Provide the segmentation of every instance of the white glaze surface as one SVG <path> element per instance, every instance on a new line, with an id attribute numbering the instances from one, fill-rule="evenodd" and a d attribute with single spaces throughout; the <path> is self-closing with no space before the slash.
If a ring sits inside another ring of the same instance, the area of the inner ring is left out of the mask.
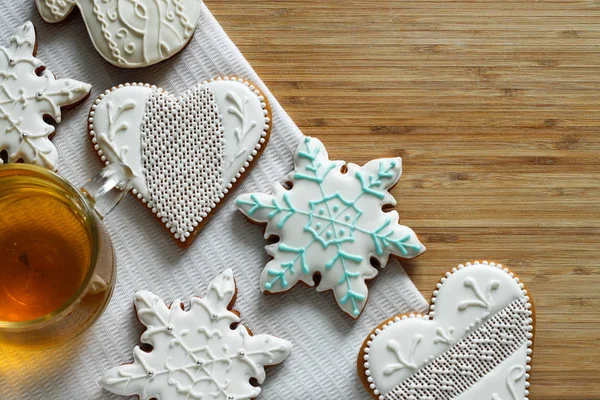
<path id="1" fill-rule="evenodd" d="M 45 21 L 51 23 L 63 21 L 72 11 L 76 5 L 80 10 L 95 48 L 107 61 L 116 66 L 126 68 L 145 67 L 169 58 L 181 50 L 192 39 L 200 13 L 200 0 L 89 0 L 35 0 L 38 10 Z"/>
<path id="2" fill-rule="evenodd" d="M 16 30 L 7 47 L 0 47 L 0 151 L 7 150 L 9 163 L 21 160 L 27 163 L 36 164 L 53 170 L 57 169 L 58 155 L 56 148 L 48 138 L 55 132 L 55 128 L 44 121 L 44 116 L 49 116 L 58 124 L 61 120 L 61 108 L 79 102 L 89 94 L 91 85 L 68 79 L 56 79 L 40 60 L 34 57 L 36 38 L 34 27 L 31 22 L 27 22 Z M 0 165 L 4 160 L 0 159 Z"/>
<path id="3" fill-rule="evenodd" d="M 95 148 L 102 151 L 100 156 L 111 162 L 121 162 L 130 167 L 134 174 L 132 185 L 144 198 L 148 198 L 148 192 L 142 166 L 141 133 L 140 128 L 144 115 L 147 101 L 154 89 L 143 86 L 127 86 L 117 90 L 107 91 L 101 101 L 95 104 L 91 121 L 97 142 Z"/>
<path id="4" fill-rule="evenodd" d="M 458 309 L 460 305 L 465 305 L 472 301 L 481 303 L 479 297 L 475 294 L 475 290 L 479 291 L 490 304 L 489 312 L 493 314 L 504 308 L 515 299 L 522 296 L 522 290 L 511 276 L 499 269 L 481 266 L 467 268 L 450 275 L 445 281 L 436 296 L 434 321 L 445 327 L 453 327 L 457 335 L 462 336 L 472 324 L 481 320 L 488 312 L 483 306 L 473 305 L 461 310 Z M 476 284 L 472 287 L 464 285 L 467 278 L 472 278 Z M 497 289 L 489 291 L 489 285 L 494 282 L 498 282 Z"/>
<path id="5" fill-rule="evenodd" d="M 481 380 L 468 391 L 458 396 L 456 400 L 471 400 L 475 399 L 494 400 L 523 400 L 526 395 L 526 387 L 525 370 L 527 354 L 527 344 L 523 344 L 522 348 L 518 351 L 514 353 L 495 369 Z"/>
<path id="6" fill-rule="evenodd" d="M 518 305 L 514 314 L 507 310 L 520 302 L 527 301 L 526 292 L 516 278 L 498 266 L 477 263 L 456 269 L 443 278 L 434 294 L 430 313 L 427 317 L 397 318 L 373 334 L 365 350 L 365 368 L 372 391 L 381 398 L 409 400 L 397 394 L 408 389 L 396 390 L 400 385 L 418 373 L 424 376 L 430 373 L 422 373 L 428 365 L 445 354 L 460 354 L 461 350 L 456 346 L 467 346 L 471 343 L 472 348 L 505 349 L 498 353 L 494 352 L 488 354 L 478 353 L 469 358 L 461 359 L 460 365 L 447 365 L 448 371 L 434 373 L 445 377 L 446 387 L 435 386 L 441 397 L 435 400 L 458 399 L 464 400 L 485 399 L 484 394 L 491 400 L 512 400 L 515 394 L 517 400 L 523 400 L 527 394 L 528 361 L 530 356 L 531 324 L 530 311 L 521 312 Z M 513 345 L 518 336 L 507 332 L 521 332 L 517 318 L 523 318 L 527 328 L 523 343 L 518 346 Z M 453 388 L 465 385 L 457 384 L 467 376 L 476 383 L 455 397 Z M 474 375 L 488 361 L 498 363 L 486 376 Z M 513 316 L 504 318 L 501 323 L 493 325 L 504 327 L 500 331 L 488 328 L 491 321 L 497 319 L 500 315 Z M 419 395 L 414 393 L 410 400 L 425 400 Z M 506 357 L 503 354 L 513 348 L 515 352 Z M 479 366 L 474 370 L 470 369 L 470 363 Z M 487 344 L 483 345 L 479 340 L 485 340 Z M 491 397 L 495 394 L 498 399 Z"/>
<path id="7" fill-rule="evenodd" d="M 242 175 L 264 145 L 270 126 L 270 116 L 263 98 L 251 83 L 235 78 L 225 78 L 199 84 L 178 97 L 153 86 L 141 84 L 125 84 L 107 91 L 97 99 L 90 114 L 89 128 L 95 148 L 104 163 L 123 162 L 131 168 L 135 175 L 133 184 L 134 192 L 154 212 L 177 239 L 184 242 L 224 197 Z"/>
<path id="8" fill-rule="evenodd" d="M 413 318 L 399 323 L 396 329 L 383 329 L 370 346 L 369 359 L 374 361 L 369 362 L 369 369 L 378 390 L 382 393 L 386 393 L 390 391 L 399 383 L 414 373 L 429 357 L 441 354 L 448 349 L 448 345 L 444 343 L 432 343 L 436 336 L 439 326 L 421 318 Z M 400 344 L 401 354 L 405 362 L 413 366 L 398 369 L 389 374 L 383 372 L 400 362 L 395 353 L 389 349 L 388 345 L 392 340 Z M 421 336 L 420 342 L 415 341 Z"/>
<path id="9" fill-rule="evenodd" d="M 0 398 L 30 400 L 116 400 L 122 398 L 100 389 L 95 381 L 109 368 L 131 360 L 131 352 L 144 328 L 137 319 L 132 305 L 133 293 L 141 289 L 150 290 L 166 301 L 194 294 L 204 295 L 207 283 L 227 267 L 233 267 L 239 291 L 236 306 L 249 327 L 257 333 L 268 333 L 293 342 L 293 353 L 279 366 L 267 369 L 267 377 L 258 400 L 297 399 L 324 399 L 344 396 L 346 400 L 365 400 L 368 396 L 355 376 L 354 357 L 363 338 L 370 329 L 362 323 L 351 323 L 343 312 L 339 311 L 330 293 L 318 293 L 312 289 L 298 288 L 288 295 L 265 296 L 257 288 L 265 258 L 263 228 L 247 221 L 233 206 L 235 198 L 250 188 L 269 193 L 273 182 L 281 180 L 292 167 L 293 156 L 301 137 L 300 131 L 263 84 L 208 10 L 204 3 L 201 21 L 191 43 L 174 59 L 140 71 L 144 82 L 158 83 L 151 79 L 154 70 L 160 71 L 160 82 L 174 94 L 179 94 L 198 83 L 198 79 L 225 74 L 243 76 L 258 84 L 273 106 L 274 122 L 269 144 L 234 193 L 219 206 L 212 220 L 204 226 L 195 243 L 182 252 L 152 213 L 141 203 L 128 198 L 106 221 L 120 259 L 118 285 L 108 307 L 99 321 L 86 332 L 84 346 L 70 346 L 39 352 L 31 363 L 21 365 L 35 367 L 44 383 L 32 384 L 31 375 L 21 368 L 7 372 L 8 385 L 0 387 Z M 35 23 L 38 35 L 47 39 L 40 42 L 40 57 L 58 77 L 84 80 L 94 85 L 93 97 L 77 108 L 64 113 L 54 141 L 58 149 L 60 173 L 74 183 L 83 183 L 101 167 L 82 128 L 95 97 L 115 84 L 136 79 L 135 71 L 123 71 L 133 78 L 119 80 L 121 71 L 110 66 L 101 59 L 92 45 L 76 10 L 63 24 Z M 387 294 L 370 296 L 365 318 L 383 320 L 390 311 L 389 300 L 393 297 L 395 312 L 424 309 L 426 303 L 399 265 L 395 261 L 369 289 Z M 0 0 L 0 13 L 13 21 L 24 21 L 37 15 L 34 1 Z M 0 26 L 0 45 L 7 45 L 16 25 Z M 15 355 L 9 347 L 0 349 L 0 363 L 6 366 Z M 313 360 L 315 336 L 319 338 L 317 351 L 328 355 Z M 176 64 L 178 68 L 166 68 L 168 64 Z M 251 22 L 238 21 L 249 27 Z M 349 329 L 333 328 L 347 325 Z M 135 396 L 122 399 L 136 400 Z"/>
<path id="10" fill-rule="evenodd" d="M 425 248 L 410 228 L 398 224 L 399 216 L 396 211 L 382 212 L 383 205 L 395 205 L 396 201 L 388 190 L 399 180 L 401 173 L 401 158 L 394 158 L 373 160 L 361 167 L 354 164 L 347 164 L 347 173 L 342 173 L 340 169 L 346 164 L 342 161 L 331 161 L 323 144 L 315 138 L 307 138 L 299 145 L 295 158 L 295 171 L 288 177 L 293 186 L 289 191 L 279 184 L 274 185 L 274 195 L 258 193 L 245 194 L 237 198 L 236 204 L 243 213 L 254 221 L 267 224 L 265 238 L 276 236 L 281 240 L 265 249 L 274 258 L 265 266 L 261 279 L 261 290 L 275 293 L 289 290 L 299 281 L 314 286 L 313 275 L 318 272 L 321 276 L 317 291 L 333 290 L 338 305 L 355 319 L 359 316 L 367 300 L 368 291 L 365 280 L 373 278 L 378 274 L 370 261 L 372 257 L 378 260 L 381 266 L 385 267 L 391 254 L 404 258 L 413 258 L 424 252 Z"/>
<path id="11" fill-rule="evenodd" d="M 106 372 L 99 382 L 103 388 L 120 395 L 137 395 L 143 400 L 154 398 L 165 400 L 209 399 L 214 400 L 248 400 L 259 395 L 262 390 L 248 382 L 252 377 L 262 384 L 266 377 L 264 367 L 281 363 L 290 353 L 291 345 L 288 341 L 264 334 L 250 336 L 248 329 L 242 324 L 231 330 L 230 325 L 240 321 L 238 315 L 228 310 L 234 298 L 236 291 L 232 270 L 228 269 L 210 283 L 205 298 L 194 297 L 190 299 L 190 309 L 184 312 L 180 306 L 180 300 L 175 300 L 170 310 L 159 297 L 145 290 L 135 293 L 135 301 L 138 318 L 147 328 L 141 337 L 141 341 L 154 347 L 151 352 L 144 352 L 136 345 L 133 354 L 134 362 L 116 367 Z"/>
<path id="12" fill-rule="evenodd" d="M 225 142 L 223 158 L 224 162 L 223 179 L 223 189 L 235 179 L 241 169 L 248 160 L 248 156 L 256 155 L 256 145 L 268 130 L 270 121 L 262 97 L 259 92 L 254 92 L 246 85 L 233 81 L 217 80 L 206 83 L 214 95 L 221 114 L 224 131 Z"/>

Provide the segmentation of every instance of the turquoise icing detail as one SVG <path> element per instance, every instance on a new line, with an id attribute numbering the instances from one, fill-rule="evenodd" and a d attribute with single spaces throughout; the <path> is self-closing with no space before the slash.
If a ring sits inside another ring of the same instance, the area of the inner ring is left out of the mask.
<path id="1" fill-rule="evenodd" d="M 308 222 L 304 229 L 310 232 L 317 241 L 325 248 L 332 244 L 338 244 L 347 241 L 354 241 L 353 233 L 356 227 L 356 223 L 362 213 L 353 202 L 345 200 L 338 192 L 322 199 L 308 202 L 310 209 Z M 341 226 L 349 226 L 350 230 L 350 236 L 342 238 L 334 236 L 334 232 L 342 229 Z M 328 216 L 322 216 L 320 212 L 317 214 L 314 212 L 316 207 L 325 204 L 328 211 Z M 325 228 L 319 228 L 313 229 L 312 226 L 314 220 L 321 220 L 326 223 Z M 351 215 L 355 215 L 352 224 L 342 220 L 342 214 Z M 344 206 L 344 211 L 334 214 L 335 211 L 340 209 L 340 205 Z M 323 236 L 323 231 L 325 231 L 325 239 Z"/>
<path id="2" fill-rule="evenodd" d="M 386 179 L 390 179 L 394 177 L 394 174 L 390 172 L 396 167 L 396 162 L 392 160 L 387 167 L 381 161 L 379 167 L 379 172 L 377 176 L 369 175 L 366 181 L 365 178 L 360 172 L 356 172 L 356 178 L 360 181 L 363 191 L 363 193 L 375 196 L 381 199 L 383 199 L 385 195 L 384 191 L 378 191 L 373 188 L 381 187 L 383 183 L 382 180 Z"/>
<path id="3" fill-rule="evenodd" d="M 322 144 L 317 139 L 305 138 L 296 155 L 296 168 L 291 177 L 296 181 L 290 190 L 279 190 L 275 196 L 253 194 L 241 195 L 235 203 L 248 217 L 268 224 L 268 231 L 279 236 L 280 240 L 272 254 L 274 258 L 266 267 L 261 283 L 265 290 L 277 292 L 290 289 L 299 279 L 312 284 L 312 275 L 319 271 L 321 275 L 320 290 L 333 289 L 340 306 L 355 318 L 360 314 L 367 298 L 367 290 L 364 281 L 375 276 L 377 272 L 370 264 L 370 256 L 376 254 L 384 267 L 390 254 L 395 254 L 407 258 L 415 257 L 425 250 L 412 230 L 397 223 L 391 213 L 382 212 L 381 207 L 393 201 L 388 191 L 399 179 L 401 168 L 399 159 L 380 159 L 361 167 L 353 165 L 348 170 L 354 173 L 341 174 L 339 162 L 330 161 Z M 344 184 L 343 190 L 334 188 Z M 291 234 L 295 240 L 290 244 Z"/>

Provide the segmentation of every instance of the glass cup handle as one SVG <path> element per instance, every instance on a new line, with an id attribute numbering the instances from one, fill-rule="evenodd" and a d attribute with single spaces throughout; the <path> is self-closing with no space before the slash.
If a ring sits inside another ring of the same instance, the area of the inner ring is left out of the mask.
<path id="1" fill-rule="evenodd" d="M 112 163 L 107 166 L 80 189 L 90 202 L 100 218 L 104 218 L 122 199 L 130 190 L 133 177 L 133 173 L 129 167 L 120 163 Z"/>

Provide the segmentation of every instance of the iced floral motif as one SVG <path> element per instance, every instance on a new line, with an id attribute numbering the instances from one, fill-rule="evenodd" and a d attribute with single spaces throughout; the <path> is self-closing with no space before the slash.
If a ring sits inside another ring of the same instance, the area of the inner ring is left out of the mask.
<path id="1" fill-rule="evenodd" d="M 55 131 L 54 127 L 44 121 L 44 116 L 49 116 L 58 124 L 61 120 L 61 108 L 79 102 L 89 94 L 91 86 L 78 81 L 66 79 L 56 79 L 50 71 L 46 70 L 44 64 L 34 56 L 36 47 L 35 29 L 30 21 L 17 29 L 7 48 L 0 46 L 0 151 L 7 151 L 6 160 L 0 159 L 0 164 L 6 161 L 13 162 L 21 160 L 25 162 L 39 165 L 54 170 L 58 161 L 57 151 L 49 138 Z"/>
<path id="2" fill-rule="evenodd" d="M 259 157 L 267 144 L 271 128 L 271 115 L 268 103 L 260 90 L 250 82 L 236 77 L 223 77 L 197 84 L 179 96 L 172 95 L 163 89 L 149 84 L 127 83 L 103 92 L 92 105 L 88 125 L 91 141 L 102 162 L 126 164 L 134 174 L 132 193 L 151 210 L 182 246 L 188 246 L 218 207 Z"/>
<path id="3" fill-rule="evenodd" d="M 116 66 L 126 68 L 142 67 L 154 64 L 172 56 L 182 49 L 192 38 L 200 13 L 201 0 L 36 0 L 37 9 L 45 22 L 54 23 L 62 21 L 68 17 L 75 7 L 79 8 L 95 47 L 106 60 Z"/>
<path id="4" fill-rule="evenodd" d="M 514 272 L 501 265 L 485 261 L 460 265 L 444 275 L 434 289 L 428 315 L 397 315 L 384 321 L 368 334 L 358 355 L 359 373 L 363 384 L 373 398 L 380 400 L 400 399 L 405 400 L 527 400 L 529 392 L 529 375 L 533 344 L 535 315 L 532 308 L 531 299 L 524 285 Z"/>
<path id="5" fill-rule="evenodd" d="M 250 384 L 250 379 L 254 378 L 261 384 L 265 378 L 265 366 L 278 364 L 286 358 L 291 350 L 291 343 L 269 335 L 251 335 L 245 326 L 239 325 L 234 329 L 230 327 L 240 321 L 239 316 L 228 308 L 232 305 L 236 292 L 232 270 L 226 270 L 209 284 L 208 293 L 204 299 L 195 297 L 190 300 L 191 305 L 189 311 L 184 311 L 177 299 L 169 309 L 160 298 L 147 291 L 136 292 L 135 301 L 138 317 L 147 328 L 141 338 L 142 342 L 152 345 L 152 351 L 146 352 L 137 347 L 133 351 L 134 362 L 111 369 L 100 380 L 101 386 L 110 391 L 122 395 L 137 395 L 143 400 L 156 399 L 182 400 L 199 399 L 224 400 L 252 399 L 260 394 L 261 389 Z"/>
<path id="6" fill-rule="evenodd" d="M 341 161 L 330 161 L 325 148 L 319 140 L 307 137 L 300 145 L 295 158 L 295 170 L 289 177 L 292 187 L 289 191 L 277 183 L 273 195 L 253 193 L 240 196 L 236 202 L 239 209 L 252 220 L 267 224 L 265 237 L 277 236 L 281 241 L 266 248 L 274 258 L 264 269 L 261 280 L 262 290 L 272 292 L 282 292 L 290 289 L 299 281 L 314 285 L 313 276 L 316 272 L 322 276 L 317 291 L 333 290 L 339 306 L 355 318 L 359 316 L 366 302 L 368 292 L 365 280 L 377 276 L 377 271 L 371 264 L 371 258 L 375 258 L 384 267 L 391 253 L 404 258 L 413 258 L 426 250 L 411 229 L 398 224 L 399 217 L 396 211 L 382 212 L 382 206 L 397 204 L 388 190 L 399 180 L 401 173 L 401 158 L 372 160 L 363 167 Z"/>
<path id="7" fill-rule="evenodd" d="M 419 345 L 423 339 L 423 336 L 419 335 L 415 335 L 413 339 L 411 350 L 408 356 L 408 359 L 405 359 L 402 354 L 402 350 L 400 344 L 394 340 L 390 340 L 387 345 L 388 350 L 394 354 L 397 360 L 397 362 L 390 364 L 383 369 L 383 374 L 388 376 L 393 374 L 397 371 L 405 369 L 408 369 L 413 372 L 417 370 L 418 366 L 413 361 L 415 352 Z"/>

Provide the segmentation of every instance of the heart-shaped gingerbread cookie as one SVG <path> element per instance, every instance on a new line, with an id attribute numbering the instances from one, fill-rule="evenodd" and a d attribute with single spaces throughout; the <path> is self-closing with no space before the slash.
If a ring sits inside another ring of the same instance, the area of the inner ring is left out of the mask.
<path id="1" fill-rule="evenodd" d="M 425 316 L 396 316 L 379 325 L 366 339 L 358 357 L 358 370 L 364 385 L 376 400 L 525 400 L 528 396 L 530 364 L 533 344 L 534 310 L 524 286 L 514 274 L 500 265 L 474 262 L 461 265 L 448 273 L 437 286 L 430 307 L 430 313 Z"/>
<path id="2" fill-rule="evenodd" d="M 271 126 L 270 109 L 262 93 L 251 83 L 238 78 L 220 78 L 197 85 L 178 98 L 161 89 L 147 84 L 125 84 L 107 91 L 96 100 L 89 115 L 89 129 L 95 149 L 105 164 L 119 162 L 128 165 L 134 173 L 133 193 L 154 212 L 179 243 L 187 245 L 221 201 L 242 178 L 268 141 Z"/>

